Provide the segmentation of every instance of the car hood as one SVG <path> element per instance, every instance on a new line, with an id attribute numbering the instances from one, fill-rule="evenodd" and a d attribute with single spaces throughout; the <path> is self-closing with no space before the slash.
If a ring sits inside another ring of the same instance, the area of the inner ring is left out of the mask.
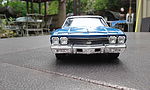
<path id="1" fill-rule="evenodd" d="M 100 27 L 93 28 L 89 28 L 88 26 L 88 28 L 84 28 L 72 27 L 68 27 L 60 29 L 58 29 L 55 31 L 54 31 L 52 35 L 119 35 L 117 34 L 121 35 L 125 35 L 124 34 L 121 30 L 115 28 L 107 27 L 100 26 Z"/>

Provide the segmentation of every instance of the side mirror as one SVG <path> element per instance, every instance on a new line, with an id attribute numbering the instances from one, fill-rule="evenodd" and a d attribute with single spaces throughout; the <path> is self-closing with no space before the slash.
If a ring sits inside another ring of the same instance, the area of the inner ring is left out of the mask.
<path id="1" fill-rule="evenodd" d="M 107 21 L 106 23 L 107 23 L 110 28 L 111 26 L 111 21 Z"/>

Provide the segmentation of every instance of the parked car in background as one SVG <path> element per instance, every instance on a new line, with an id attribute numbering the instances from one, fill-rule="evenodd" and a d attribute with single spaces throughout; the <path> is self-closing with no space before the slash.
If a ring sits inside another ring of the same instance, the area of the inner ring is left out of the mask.
<path id="1" fill-rule="evenodd" d="M 68 55 L 81 54 L 87 54 L 87 55 L 91 54 L 95 54 L 99 55 L 100 54 L 104 54 L 113 59 L 118 57 L 120 53 L 124 51 L 126 47 L 126 41 L 127 37 L 126 37 L 125 33 L 118 29 L 113 28 L 109 27 L 103 17 L 99 16 L 72 16 L 67 18 L 62 26 L 62 28 L 55 30 L 50 37 L 51 47 L 52 51 L 56 56 L 57 59 L 62 59 L 66 56 Z"/>

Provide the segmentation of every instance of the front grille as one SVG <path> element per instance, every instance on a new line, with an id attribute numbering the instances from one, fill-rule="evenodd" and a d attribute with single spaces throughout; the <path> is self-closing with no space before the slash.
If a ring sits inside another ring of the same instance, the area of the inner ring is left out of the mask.
<path id="1" fill-rule="evenodd" d="M 107 37 L 104 38 L 104 37 L 100 38 L 69 38 L 69 44 L 75 45 L 73 44 L 78 45 L 88 45 L 101 44 L 108 44 L 109 42 L 109 41 Z"/>

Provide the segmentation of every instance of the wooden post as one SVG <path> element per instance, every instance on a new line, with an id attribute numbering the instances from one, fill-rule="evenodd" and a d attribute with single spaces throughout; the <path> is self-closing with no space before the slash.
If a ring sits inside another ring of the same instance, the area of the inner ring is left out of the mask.
<path id="1" fill-rule="evenodd" d="M 41 2 L 39 2 L 39 14 L 41 14 Z"/>
<path id="2" fill-rule="evenodd" d="M 45 11 L 44 15 L 45 14 L 46 17 L 47 15 L 47 2 L 44 2 Z"/>
<path id="3" fill-rule="evenodd" d="M 76 15 L 77 15 L 77 0 L 73 0 L 73 14 Z"/>
<path id="4" fill-rule="evenodd" d="M 26 2 L 26 4 L 27 14 L 29 14 L 29 4 L 28 0 Z"/>
<path id="5" fill-rule="evenodd" d="M 78 15 L 82 14 L 81 13 L 81 9 L 80 11 L 81 6 L 81 2 L 82 1 L 78 0 Z"/>
<path id="6" fill-rule="evenodd" d="M 31 2 L 31 13 L 33 13 L 33 0 Z"/>

